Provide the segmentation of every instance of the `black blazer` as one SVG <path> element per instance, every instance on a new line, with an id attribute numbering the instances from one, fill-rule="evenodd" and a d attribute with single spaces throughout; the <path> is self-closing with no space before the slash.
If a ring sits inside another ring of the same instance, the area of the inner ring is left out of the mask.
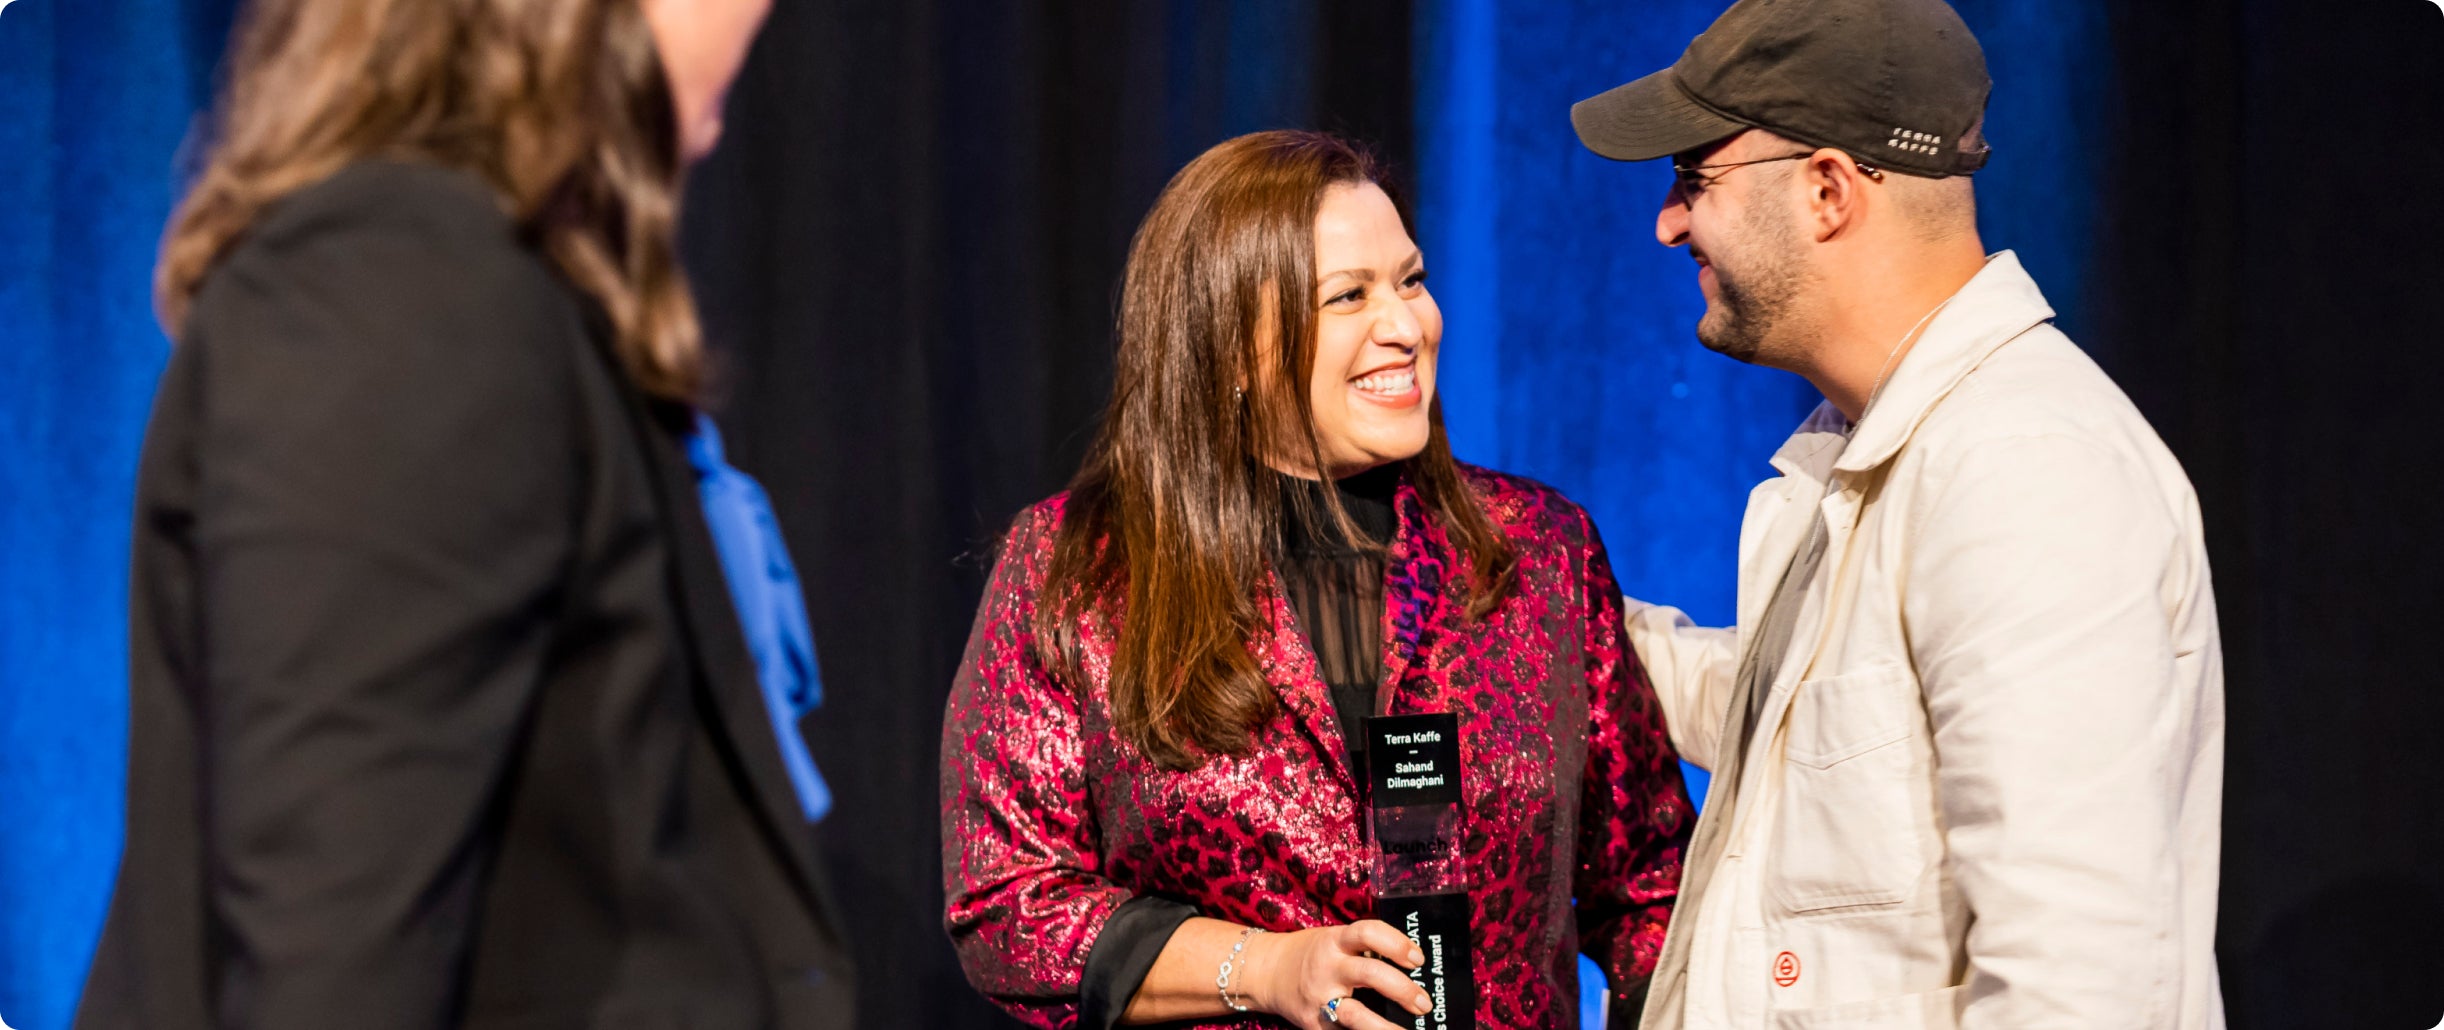
<path id="1" fill-rule="evenodd" d="M 357 165 L 276 205 L 209 275 L 160 385 L 139 471 L 131 606 L 131 744 L 125 860 L 77 1023 L 79 1028 L 791 1028 L 850 1026 L 852 977 L 810 830 L 799 813 L 681 446 L 687 411 L 647 401 L 619 372 L 596 308 L 562 280 L 473 176 L 429 166 L 382 162 Z"/>

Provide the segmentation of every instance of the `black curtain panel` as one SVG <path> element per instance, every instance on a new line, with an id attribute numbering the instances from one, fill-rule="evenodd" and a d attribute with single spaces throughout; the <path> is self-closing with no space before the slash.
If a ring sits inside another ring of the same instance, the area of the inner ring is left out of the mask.
<path id="1" fill-rule="evenodd" d="M 2431 426 L 2444 337 L 2434 326 L 2444 214 L 2436 183 L 2444 162 L 2444 12 L 2428 0 L 2329 3 L 2295 0 L 2237 5 L 2193 1 L 2107 5 L 2119 119 L 2096 145 L 2110 155 L 2095 186 L 2103 202 L 2090 286 L 2099 355 L 2183 460 L 2198 489 L 2210 542 L 2225 651 L 2229 713 L 2220 958 L 2233 1027 L 2241 1029 L 2433 1027 L 2444 1014 L 2444 860 L 2443 674 L 2437 665 L 2440 514 Z"/>

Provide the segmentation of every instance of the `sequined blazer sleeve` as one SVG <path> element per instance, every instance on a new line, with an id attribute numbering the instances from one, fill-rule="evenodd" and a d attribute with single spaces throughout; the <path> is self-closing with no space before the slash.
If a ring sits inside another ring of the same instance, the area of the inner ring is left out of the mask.
<path id="1" fill-rule="evenodd" d="M 1058 500 L 1037 507 L 1010 533 L 984 596 L 946 710 L 941 752 L 946 928 L 970 982 L 1019 1019 L 1037 1027 L 1068 1028 L 1077 1024 L 1079 983 L 1089 953 L 1113 911 L 1134 895 L 1104 876 L 1086 776 L 1080 705 L 1073 691 L 1036 659 L 1032 621 L 1059 509 Z"/>
<path id="2" fill-rule="evenodd" d="M 1584 636 L 1590 719 L 1575 890 L 1582 951 L 1604 968 L 1614 992 L 1612 1011 L 1636 1017 L 1660 953 L 1680 876 L 1682 854 L 1694 819 L 1654 690 L 1626 636 L 1619 594 L 1605 549 L 1590 519 L 1578 512 L 1582 530 L 1578 577 L 1588 624 Z"/>

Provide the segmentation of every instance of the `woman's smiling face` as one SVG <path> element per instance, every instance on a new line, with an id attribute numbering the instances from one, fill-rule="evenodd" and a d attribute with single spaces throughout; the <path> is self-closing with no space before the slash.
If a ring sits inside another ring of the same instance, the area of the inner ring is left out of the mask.
<path id="1" fill-rule="evenodd" d="M 1315 433 L 1329 477 L 1338 478 L 1415 456 L 1425 448 L 1430 437 L 1429 413 L 1434 395 L 1436 356 L 1442 330 L 1440 311 L 1426 288 L 1423 258 L 1388 196 L 1372 182 L 1334 186 L 1322 198 L 1315 225 L 1315 347 L 1310 389 Z"/>

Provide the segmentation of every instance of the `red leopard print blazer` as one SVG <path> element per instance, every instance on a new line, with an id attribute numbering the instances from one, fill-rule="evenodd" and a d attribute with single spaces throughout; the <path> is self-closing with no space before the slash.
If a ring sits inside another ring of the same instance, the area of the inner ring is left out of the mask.
<path id="1" fill-rule="evenodd" d="M 986 593 L 946 712 L 941 769 L 948 930 L 972 983 L 1025 1022 L 1053 1029 L 1076 1023 L 1079 975 L 1105 921 L 1118 905 L 1144 891 L 1187 900 L 1208 916 L 1283 932 L 1370 917 L 1369 865 L 1357 785 L 1328 694 L 1285 598 L 1268 591 L 1272 631 L 1251 645 L 1284 703 L 1245 756 L 1216 756 L 1192 772 L 1163 772 L 1114 735 L 1108 711 L 1109 636 L 1087 635 L 1087 684 L 1064 683 L 1036 659 L 1031 627 L 1063 497 L 1035 506 L 1010 533 Z M 1471 622 L 1447 585 L 1465 582 L 1467 562 L 1403 483 L 1386 574 L 1385 659 L 1391 714 L 1450 710 L 1460 716 L 1479 1027 L 1576 1027 L 1577 952 L 1585 951 L 1608 972 L 1617 996 L 1641 995 L 1663 941 L 1693 815 L 1652 689 L 1624 636 L 1616 583 L 1590 518 L 1552 489 L 1523 479 L 1466 467 L 1471 488 L 1520 556 L 1517 589 L 1484 620 Z"/>

